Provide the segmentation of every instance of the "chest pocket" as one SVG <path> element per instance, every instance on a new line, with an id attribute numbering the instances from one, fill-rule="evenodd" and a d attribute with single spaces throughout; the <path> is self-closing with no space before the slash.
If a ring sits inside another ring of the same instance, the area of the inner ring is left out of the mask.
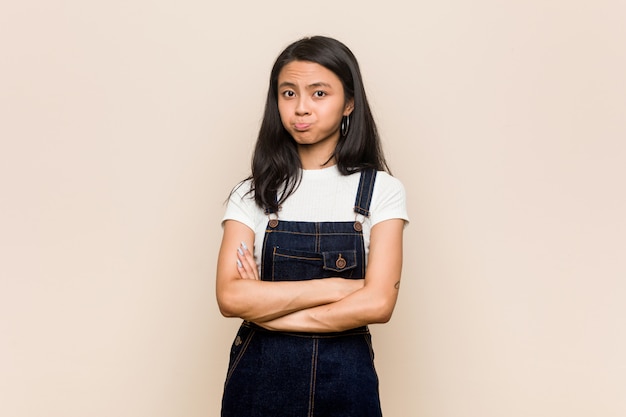
<path id="1" fill-rule="evenodd" d="M 321 252 L 315 252 L 299 251 L 275 247 L 273 251 L 271 280 L 276 281 L 293 281 L 306 280 L 318 278 L 337 277 L 348 278 L 361 278 L 357 272 L 359 270 L 356 250 L 329 251 Z"/>
<path id="2" fill-rule="evenodd" d="M 357 265 L 356 256 L 356 250 L 349 250 L 347 251 L 334 251 L 322 252 L 324 265 L 322 266 L 326 270 L 336 272 L 342 272 L 350 270 L 355 269 Z"/>

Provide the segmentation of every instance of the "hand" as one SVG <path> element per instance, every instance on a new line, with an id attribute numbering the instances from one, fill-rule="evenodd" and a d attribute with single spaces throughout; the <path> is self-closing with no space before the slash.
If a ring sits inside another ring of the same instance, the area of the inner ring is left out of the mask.
<path id="1" fill-rule="evenodd" d="M 258 268 L 255 262 L 252 253 L 248 249 L 247 245 L 242 241 L 240 246 L 237 250 L 237 269 L 241 278 L 246 279 L 259 280 Z"/>

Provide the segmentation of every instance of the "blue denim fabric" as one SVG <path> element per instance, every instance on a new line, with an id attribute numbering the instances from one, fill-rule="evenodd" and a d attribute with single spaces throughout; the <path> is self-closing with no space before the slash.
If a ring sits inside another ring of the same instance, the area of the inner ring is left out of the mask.
<path id="1" fill-rule="evenodd" d="M 382 417 L 378 389 L 378 379 L 374 366 L 374 357 L 369 330 L 366 326 L 338 333 L 272 332 L 244 320 L 232 345 L 222 404 L 222 417 Z M 262 252 L 261 279 L 279 281 L 334 277 L 361 279 L 365 277 L 365 253 L 361 226 L 355 222 L 268 222 Z M 368 215 L 375 175 L 375 170 L 362 172 L 355 204 L 355 214 Z"/>
<path id="2" fill-rule="evenodd" d="M 365 276 L 365 253 L 361 231 L 354 230 L 354 222 L 324 222 L 320 223 L 300 222 L 288 222 L 280 221 L 276 227 L 268 227 L 263 248 L 261 265 L 262 279 L 270 281 L 299 280 L 306 280 L 315 278 L 338 277 L 359 279 Z"/>

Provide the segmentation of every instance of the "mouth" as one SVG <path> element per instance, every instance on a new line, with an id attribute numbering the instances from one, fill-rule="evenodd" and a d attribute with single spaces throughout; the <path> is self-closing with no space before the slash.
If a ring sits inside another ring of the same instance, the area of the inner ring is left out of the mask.
<path id="1" fill-rule="evenodd" d="M 310 123 L 295 123 L 293 126 L 296 131 L 305 131 L 309 129 L 311 125 Z"/>

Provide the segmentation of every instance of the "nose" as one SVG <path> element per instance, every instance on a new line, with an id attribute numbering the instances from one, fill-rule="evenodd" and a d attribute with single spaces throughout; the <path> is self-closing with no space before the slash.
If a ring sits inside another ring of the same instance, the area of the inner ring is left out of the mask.
<path id="1" fill-rule="evenodd" d="M 310 113 L 309 104 L 307 98 L 302 96 L 298 98 L 298 99 L 295 111 L 298 116 L 307 115 Z"/>

